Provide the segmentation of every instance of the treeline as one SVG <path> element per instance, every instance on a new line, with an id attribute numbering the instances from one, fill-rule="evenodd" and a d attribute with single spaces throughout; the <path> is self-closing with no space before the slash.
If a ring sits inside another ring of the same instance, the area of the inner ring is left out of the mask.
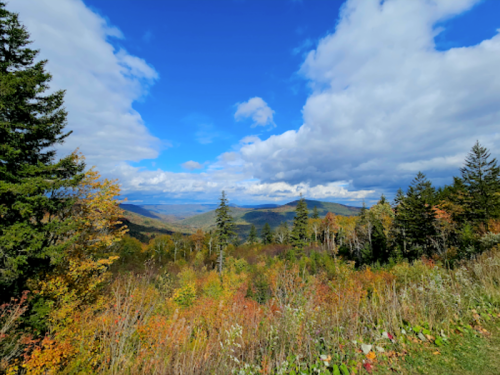
<path id="1" fill-rule="evenodd" d="M 419 172 L 405 192 L 399 189 L 392 205 L 383 195 L 377 204 L 368 209 L 364 205 L 359 216 L 346 217 L 328 213 L 323 219 L 319 218 L 316 209 L 309 218 L 305 203 L 297 205 L 297 212 L 293 227 L 289 228 L 285 221 L 274 233 L 266 223 L 262 231 L 261 240 L 263 244 L 274 243 L 291 245 L 297 251 L 307 248 L 321 249 L 335 256 L 340 255 L 347 259 L 355 260 L 358 265 L 366 264 L 394 262 L 402 259 L 413 260 L 425 257 L 442 260 L 451 265 L 458 260 L 471 257 L 491 248 L 500 242 L 499 228 L 500 206 L 500 170 L 496 159 L 491 157 L 490 152 L 477 142 L 468 155 L 458 177 L 453 177 L 453 184 L 435 189 L 423 173 Z M 252 228 L 249 243 L 257 242 L 254 228 Z"/>
<path id="2" fill-rule="evenodd" d="M 467 157 L 458 177 L 453 177 L 453 184 L 435 189 L 423 173 L 419 172 L 405 192 L 399 189 L 392 205 L 383 195 L 375 206 L 368 208 L 364 206 L 358 216 L 345 217 L 329 213 L 321 219 L 316 208 L 309 214 L 304 198 L 299 201 L 292 227 L 284 221 L 274 232 L 267 222 L 259 234 L 253 224 L 246 242 L 242 247 L 273 245 L 284 245 L 283 256 L 293 260 L 313 250 L 325 252 L 333 257 L 340 256 L 347 260 L 354 260 L 357 265 L 394 263 L 404 259 L 411 261 L 425 257 L 443 261 L 449 266 L 462 259 L 470 258 L 500 243 L 500 167 L 486 148 L 476 143 Z M 222 246 L 219 240 L 220 229 L 205 233 L 201 230 L 190 236 L 161 236 L 152 240 L 147 249 L 152 256 L 166 260 L 188 259 L 200 251 L 207 256 L 214 267 L 217 262 L 216 253 L 220 255 L 224 250 L 231 253 L 240 246 L 240 240 L 231 229 L 228 233 Z M 223 195 L 218 213 L 227 203 L 227 198 Z M 231 220 L 229 211 L 225 209 L 224 214 L 230 226 Z M 222 222 L 218 215 L 218 226 Z"/>

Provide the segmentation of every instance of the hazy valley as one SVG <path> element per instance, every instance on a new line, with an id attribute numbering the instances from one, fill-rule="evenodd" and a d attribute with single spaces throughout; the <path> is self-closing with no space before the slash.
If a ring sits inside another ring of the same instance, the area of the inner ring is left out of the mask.
<path id="1" fill-rule="evenodd" d="M 130 221 L 128 225 L 133 236 L 145 242 L 147 236 L 154 234 L 171 234 L 176 231 L 187 234 L 194 233 L 198 228 L 205 231 L 216 230 L 215 211 L 217 204 L 173 204 L 143 205 L 122 203 L 120 207 L 125 211 L 125 218 Z M 234 220 L 236 233 L 245 242 L 253 223 L 259 232 L 267 222 L 273 231 L 283 222 L 287 222 L 292 227 L 298 201 L 293 201 L 282 205 L 264 204 L 266 205 L 240 206 L 230 205 L 230 211 Z M 329 211 L 335 215 L 350 216 L 358 215 L 361 208 L 334 203 L 311 200 L 305 200 L 311 214 L 315 206 L 320 217 L 324 217 Z"/>

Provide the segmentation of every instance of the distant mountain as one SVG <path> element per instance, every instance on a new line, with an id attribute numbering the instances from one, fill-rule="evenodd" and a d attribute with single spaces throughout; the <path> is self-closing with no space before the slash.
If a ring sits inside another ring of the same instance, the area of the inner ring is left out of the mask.
<path id="1" fill-rule="evenodd" d="M 120 208 L 127 211 L 131 212 L 136 213 L 143 216 L 155 219 L 160 219 L 160 217 L 156 215 L 152 212 L 140 206 L 131 204 L 120 204 Z"/>
<path id="2" fill-rule="evenodd" d="M 217 209 L 217 204 L 148 204 L 144 205 L 122 204 L 119 206 L 125 210 L 139 214 L 148 217 L 157 219 L 166 222 L 175 222 L 209 211 Z"/>
<path id="3" fill-rule="evenodd" d="M 140 216 L 152 219 L 156 221 L 169 224 L 169 226 L 164 226 L 160 229 L 187 233 L 191 233 L 199 228 L 209 230 L 215 228 L 215 211 L 217 204 L 140 205 L 122 204 L 121 207 L 125 210 L 137 214 L 139 214 L 130 221 L 137 222 Z M 266 222 L 275 230 L 284 220 L 292 225 L 298 200 L 282 205 L 269 204 L 250 206 L 231 206 L 230 210 L 235 222 L 238 234 L 242 237 L 246 237 L 252 224 L 260 231 Z M 348 216 L 356 215 L 360 212 L 361 208 L 334 203 L 311 200 L 306 201 L 311 216 L 313 208 L 317 207 L 319 215 L 323 217 L 329 212 L 339 215 Z M 141 221 L 140 226 L 148 227 L 152 222 L 146 225 Z M 155 231 L 149 228 L 144 232 L 151 233 Z M 160 226 L 157 222 L 154 227 L 159 228 Z"/>
<path id="4" fill-rule="evenodd" d="M 256 209 L 267 208 L 275 208 L 281 206 L 277 204 L 262 204 L 260 205 L 245 205 L 237 206 L 235 207 L 246 208 L 252 208 Z"/>
<path id="5" fill-rule="evenodd" d="M 292 225 L 296 207 L 298 201 L 294 201 L 284 205 L 268 208 L 257 208 L 231 207 L 230 210 L 236 224 L 238 234 L 245 238 L 252 224 L 260 231 L 266 222 L 270 224 L 271 228 L 276 229 L 284 220 Z M 349 206 L 336 203 L 308 200 L 306 201 L 310 214 L 316 205 L 319 215 L 322 217 L 331 212 L 337 215 L 350 216 L 357 215 L 362 208 Z M 188 218 L 179 222 L 180 224 L 196 228 L 200 228 L 207 230 L 215 228 L 215 211 L 210 211 L 205 213 Z"/>
<path id="6" fill-rule="evenodd" d="M 361 207 L 349 206 L 337 203 L 317 201 L 315 200 L 306 200 L 307 205 L 308 209 L 311 213 L 315 206 L 316 206 L 320 215 L 324 216 L 328 212 L 334 213 L 338 215 L 349 216 L 357 215 L 361 211 Z M 300 200 L 295 200 L 284 205 L 289 206 L 296 207 L 299 201 Z"/>
<path id="7" fill-rule="evenodd" d="M 183 234 L 189 234 L 193 233 L 193 228 L 184 226 L 174 223 L 170 223 L 136 213 L 132 211 L 128 211 L 127 208 L 136 209 L 133 205 L 125 205 L 126 207 L 121 206 L 125 211 L 123 217 L 120 221 L 129 228 L 128 234 L 144 243 L 148 243 L 152 235 L 157 236 L 163 234 L 172 234 L 176 232 L 179 232 Z"/>

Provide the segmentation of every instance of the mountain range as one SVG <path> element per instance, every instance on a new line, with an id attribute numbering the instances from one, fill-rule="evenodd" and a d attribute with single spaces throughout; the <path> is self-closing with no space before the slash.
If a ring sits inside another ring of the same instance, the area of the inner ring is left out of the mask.
<path id="1" fill-rule="evenodd" d="M 164 233 L 179 232 L 187 234 L 192 233 L 199 229 L 208 230 L 215 229 L 215 210 L 218 204 L 165 204 L 147 205 L 121 204 L 120 207 L 126 211 L 125 216 L 131 232 L 149 235 L 156 233 Z M 269 223 L 273 230 L 285 221 L 292 225 L 298 200 L 283 205 L 267 204 L 262 205 L 244 206 L 231 205 L 230 210 L 235 222 L 237 234 L 244 239 L 248 234 L 252 223 L 260 231 L 265 223 Z M 329 212 L 339 215 L 348 216 L 358 215 L 361 208 L 334 203 L 312 200 L 306 200 L 310 216 L 315 206 L 321 218 Z"/>

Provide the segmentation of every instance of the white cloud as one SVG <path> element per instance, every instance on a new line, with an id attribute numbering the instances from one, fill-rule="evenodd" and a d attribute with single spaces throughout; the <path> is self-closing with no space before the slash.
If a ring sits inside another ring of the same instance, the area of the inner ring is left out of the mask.
<path id="1" fill-rule="evenodd" d="M 285 182 L 293 185 L 306 182 L 314 186 L 336 181 L 349 180 L 355 189 L 392 189 L 397 186 L 404 186 L 420 168 L 431 177 L 445 179 L 458 174 L 458 166 L 477 139 L 496 153 L 500 138 L 500 78 L 497 72 L 500 65 L 500 34 L 475 46 L 439 51 L 434 46 L 435 24 L 470 9 L 478 0 L 409 1 L 405 0 L 349 0 L 343 8 L 335 32 L 322 39 L 315 50 L 309 53 L 300 71 L 309 81 L 312 92 L 303 109 L 304 123 L 298 131 L 289 131 L 252 144 L 244 145 L 241 149 L 242 160 L 251 168 L 253 177 L 264 183 Z"/>
<path id="2" fill-rule="evenodd" d="M 124 163 L 119 166 L 119 173 L 127 183 L 123 186 L 125 195 L 140 192 L 142 199 L 146 201 L 148 196 L 161 196 L 161 198 L 214 201 L 219 196 L 221 191 L 225 190 L 231 200 L 246 201 L 290 201 L 298 198 L 301 192 L 306 198 L 319 199 L 333 199 L 351 201 L 358 201 L 373 195 L 373 190 L 348 191 L 348 182 L 341 182 L 312 186 L 306 183 L 293 185 L 284 182 L 266 183 L 261 183 L 242 170 L 239 165 L 235 165 L 236 153 L 225 153 L 220 158 L 224 168 L 213 168 L 208 172 L 203 172 L 198 174 L 186 173 L 175 173 L 161 170 L 153 171 L 145 171 Z M 229 155 L 228 160 L 224 160 Z"/>
<path id="3" fill-rule="evenodd" d="M 295 55 L 296 55 L 310 49 L 313 45 L 313 41 L 309 38 L 305 40 L 300 44 L 300 45 L 292 50 L 292 54 Z"/>
<path id="4" fill-rule="evenodd" d="M 141 58 L 131 55 L 123 49 L 116 50 L 109 41 L 112 38 L 124 38 L 120 30 L 108 24 L 106 20 L 86 7 L 81 0 L 54 1 L 50 0 L 10 0 L 6 8 L 19 14 L 20 19 L 30 32 L 34 47 L 40 50 L 39 58 L 48 59 L 47 70 L 54 76 L 50 85 L 52 89 L 66 89 L 65 106 L 69 113 L 67 130 L 73 130 L 73 135 L 68 138 L 62 148 L 62 152 L 70 152 L 78 147 L 86 157 L 88 165 L 96 165 L 103 172 L 111 170 L 117 163 L 124 161 L 138 161 L 157 157 L 159 149 L 166 144 L 150 134 L 139 113 L 132 108 L 132 102 L 147 94 L 149 86 L 158 79 L 158 72 Z"/>
<path id="5" fill-rule="evenodd" d="M 49 58 L 48 70 L 54 74 L 53 87 L 67 89 L 66 106 L 69 112 L 69 126 L 74 132 L 64 146 L 67 152 L 79 146 L 92 164 L 119 177 L 125 193 L 183 199 L 213 200 L 224 188 L 233 200 L 294 200 L 301 192 L 307 197 L 321 199 L 358 200 L 378 196 L 382 190 L 405 185 L 420 169 L 436 178 L 445 178 L 457 173 L 464 156 L 477 139 L 496 153 L 500 139 L 500 78 L 496 71 L 500 65 L 500 38 L 499 34 L 475 46 L 438 51 L 434 47 L 435 23 L 469 10 L 478 0 L 409 1 L 405 0 L 349 0 L 344 6 L 334 33 L 327 35 L 305 59 L 300 72 L 310 83 L 311 93 L 303 109 L 304 124 L 298 131 L 292 130 L 262 140 L 255 136 L 245 137 L 232 149 L 222 154 L 201 173 L 174 173 L 160 170 L 148 171 L 131 166 L 128 162 L 157 157 L 161 142 L 149 133 L 139 114 L 132 109 L 132 102 L 144 96 L 158 77 L 157 72 L 143 60 L 122 50 L 115 50 L 108 40 L 123 35 L 78 0 L 57 1 L 47 0 L 12 0 L 8 8 L 19 12 L 43 58 Z M 274 126 L 273 111 L 261 98 L 255 97 L 237 107 L 235 120 L 252 119 L 254 126 Z M 200 127 L 197 141 L 208 143 L 213 139 L 206 128 Z M 203 165 L 190 160 L 182 165 L 187 169 Z"/>
<path id="6" fill-rule="evenodd" d="M 184 163 L 182 165 L 183 168 L 191 171 L 197 169 L 202 169 L 203 167 L 203 165 L 197 162 L 191 160 Z"/>
<path id="7" fill-rule="evenodd" d="M 240 121 L 247 118 L 251 118 L 253 121 L 252 127 L 261 126 L 270 126 L 274 127 L 276 126 L 273 120 L 273 116 L 274 112 L 261 97 L 254 97 L 245 102 L 237 104 L 237 109 L 234 116 L 237 121 Z"/>

